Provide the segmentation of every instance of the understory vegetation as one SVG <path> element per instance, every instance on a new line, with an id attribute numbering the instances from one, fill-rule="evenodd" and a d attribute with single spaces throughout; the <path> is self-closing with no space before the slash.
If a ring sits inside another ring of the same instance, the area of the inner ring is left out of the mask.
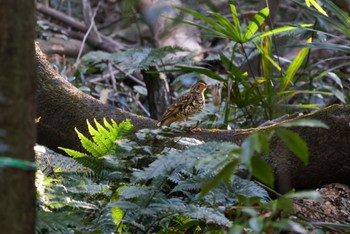
<path id="1" fill-rule="evenodd" d="M 184 137 L 175 137 L 177 128 L 144 129 L 137 132 L 135 139 L 131 139 L 132 124 L 127 120 L 118 124 L 111 119 L 99 123 L 95 119 L 94 123 L 86 122 L 91 136 L 85 136 L 76 129 L 85 152 L 79 152 L 61 147 L 72 158 L 48 162 L 39 156 L 39 169 L 36 176 L 38 217 L 36 228 L 37 233 L 279 233 L 283 231 L 326 233 L 328 225 L 309 222 L 293 215 L 293 199 L 304 197 L 320 200 L 318 192 L 292 192 L 282 195 L 274 191 L 275 178 L 271 167 L 262 157 L 268 157 L 271 139 L 278 138 L 306 165 L 309 159 L 307 145 L 299 136 L 288 128 L 292 126 L 328 128 L 323 123 L 313 120 L 292 121 L 249 136 L 239 145 L 227 142 L 206 142 Z M 329 0 L 322 0 L 320 5 L 315 1 L 305 1 L 292 1 L 293 11 L 299 11 L 299 20 L 272 27 L 269 22 L 270 9 L 264 8 L 256 12 L 247 20 L 243 20 L 234 3 L 229 2 L 229 12 L 223 13 L 214 12 L 208 13 L 180 8 L 181 13 L 192 16 L 194 21 L 172 18 L 175 23 L 185 24 L 199 28 L 207 41 L 221 45 L 220 52 L 210 51 L 200 62 L 193 60 L 194 54 L 181 57 L 172 56 L 184 49 L 177 47 L 153 48 L 147 47 L 131 48 L 119 53 L 93 51 L 84 55 L 73 73 L 61 63 L 56 64 L 60 73 L 82 90 L 111 104 L 137 114 L 148 116 L 147 90 L 140 78 L 142 72 L 168 74 L 173 96 L 177 96 L 198 80 L 218 86 L 218 93 L 206 93 L 208 104 L 204 112 L 191 119 L 205 128 L 219 128 L 223 129 L 255 127 L 286 114 L 316 110 L 334 103 L 347 103 L 349 99 L 348 87 L 349 81 L 348 72 L 350 45 L 350 19 L 347 13 Z M 316 51 L 331 51 L 331 57 L 320 60 Z M 97 78 L 107 74 L 114 78 L 96 84 Z M 220 99 L 219 104 L 210 104 L 215 97 Z M 337 227 L 332 225 L 332 230 L 345 230 Z"/>
<path id="2" fill-rule="evenodd" d="M 296 231 L 306 233 L 309 228 L 316 229 L 309 223 L 303 223 L 298 220 L 290 220 L 292 209 L 292 197 L 306 197 L 319 198 L 316 192 L 302 193 L 291 193 L 272 200 L 264 184 L 250 180 L 254 177 L 273 188 L 274 178 L 272 169 L 257 153 L 269 154 L 269 139 L 275 135 L 279 136 L 291 150 L 299 148 L 295 153 L 307 164 L 308 157 L 306 144 L 296 134 L 282 126 L 266 132 L 251 135 L 239 146 L 229 142 L 203 142 L 190 138 L 172 136 L 173 132 L 166 129 L 142 130 L 137 133 L 138 143 L 126 138 L 132 127 L 128 120 L 119 124 L 104 120 L 103 126 L 95 120 L 95 127 L 88 123 L 91 140 L 76 130 L 87 154 L 63 148 L 73 159 L 49 164 L 44 160 L 40 162 L 40 169 L 37 173 L 38 203 L 39 208 L 37 228 L 37 233 L 179 233 L 228 232 L 239 233 L 249 230 L 256 233 L 267 232 L 277 233 L 283 230 Z M 289 123 L 285 127 L 296 126 L 326 127 L 321 122 L 308 120 Z M 161 138 L 167 142 L 159 153 L 155 153 L 149 144 Z"/>

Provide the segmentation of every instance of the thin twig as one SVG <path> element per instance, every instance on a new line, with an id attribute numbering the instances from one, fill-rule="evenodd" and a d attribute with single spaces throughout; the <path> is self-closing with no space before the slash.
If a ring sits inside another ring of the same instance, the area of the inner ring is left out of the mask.
<path id="1" fill-rule="evenodd" d="M 109 72 L 112 85 L 114 91 L 118 90 L 117 89 L 115 75 L 114 73 L 113 75 L 113 71 L 112 66 L 110 61 L 107 62 L 108 72 Z"/>
<path id="2" fill-rule="evenodd" d="M 134 76 L 130 74 L 127 74 L 123 69 L 118 66 L 114 64 L 112 64 L 113 67 L 119 71 L 125 74 L 131 79 L 140 85 L 144 87 L 146 86 L 144 82 L 141 81 Z"/>
<path id="3" fill-rule="evenodd" d="M 78 67 L 76 66 L 80 63 L 80 59 L 85 43 L 87 38 L 94 25 L 94 19 L 96 15 L 96 14 L 101 2 L 98 2 L 97 6 L 92 16 L 91 23 L 85 35 L 84 36 L 82 43 L 82 45 L 79 51 L 78 58 L 77 56 L 76 63 L 75 62 L 74 67 Z"/>

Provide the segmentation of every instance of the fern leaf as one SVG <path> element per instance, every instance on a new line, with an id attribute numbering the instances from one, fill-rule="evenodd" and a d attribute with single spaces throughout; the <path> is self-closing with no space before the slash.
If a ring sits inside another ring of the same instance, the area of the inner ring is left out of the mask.
<path id="1" fill-rule="evenodd" d="M 70 156 L 74 158 L 82 157 L 86 155 L 87 154 L 81 153 L 81 152 L 66 148 L 61 147 L 57 147 L 60 149 L 64 151 Z"/>
<path id="2" fill-rule="evenodd" d="M 113 145 L 114 147 L 113 140 L 110 136 L 105 137 L 102 132 L 97 130 L 90 124 L 88 120 L 87 119 L 87 123 L 89 132 L 93 139 L 95 143 L 98 148 L 98 150 L 100 153 L 100 154 L 96 156 L 101 156 L 106 155 L 112 152 L 113 152 Z M 96 124 L 96 122 L 98 121 L 94 120 Z"/>
<path id="3" fill-rule="evenodd" d="M 85 149 L 90 153 L 96 157 L 97 157 L 101 156 L 101 152 L 99 150 L 98 146 L 93 142 L 86 137 L 81 133 L 79 132 L 77 128 L 75 128 L 75 130 L 77 134 L 79 139 L 80 139 L 81 143 L 84 148 Z"/>

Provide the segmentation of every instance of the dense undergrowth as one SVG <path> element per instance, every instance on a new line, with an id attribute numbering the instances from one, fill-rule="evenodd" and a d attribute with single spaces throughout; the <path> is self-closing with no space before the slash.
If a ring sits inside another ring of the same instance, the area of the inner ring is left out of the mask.
<path id="1" fill-rule="evenodd" d="M 173 137 L 172 129 L 142 130 L 137 133 L 137 141 L 128 140 L 127 136 L 132 127 L 129 121 L 118 123 L 105 121 L 101 123 L 88 124 L 91 136 L 84 136 L 76 130 L 86 152 L 66 151 L 74 159 L 63 163 L 56 163 L 51 167 L 43 162 L 37 173 L 38 201 L 37 233 L 244 233 L 278 233 L 282 231 L 293 231 L 306 234 L 309 230 L 322 231 L 309 222 L 297 218 L 291 219 L 293 197 L 304 196 L 315 197 L 315 193 L 296 194 L 292 193 L 272 199 L 264 186 L 252 180 L 253 176 L 271 188 L 275 184 L 271 167 L 259 157 L 269 153 L 269 141 L 273 136 L 280 137 L 293 153 L 307 165 L 308 159 L 307 146 L 298 135 L 284 127 L 274 128 L 270 131 L 249 136 L 240 146 L 226 142 L 200 142 L 194 139 Z M 176 72 L 181 75 L 171 80 L 177 94 L 199 79 L 211 84 L 219 82 L 223 85 L 221 104 L 217 107 L 208 104 L 205 112 L 196 117 L 206 127 L 229 128 L 252 127 L 286 113 L 318 109 L 334 102 L 347 103 L 349 98 L 347 74 L 350 30 L 348 14 L 328 0 L 322 0 L 321 6 L 314 1 L 310 1 L 317 9 L 311 8 L 302 1 L 294 1 L 294 8 L 300 10 L 303 23 L 274 27 L 268 26 L 269 8 L 262 9 L 247 22 L 242 22 L 233 3 L 228 16 L 215 12 L 206 14 L 186 9 L 179 9 L 184 13 L 192 15 L 196 22 L 173 20 L 199 27 L 205 35 L 228 42 L 220 53 L 210 53 L 202 62 L 194 62 L 191 56 L 181 58 L 169 56 L 182 48 L 144 48 L 130 49 L 117 54 L 102 52 L 91 52 L 82 57 L 82 63 L 75 73 L 77 85 L 93 93 L 111 88 L 116 82 L 92 87 L 88 82 L 90 75 L 98 73 L 104 74 L 112 72 L 110 67 L 124 71 L 115 78 L 119 87 L 114 87 L 114 94 L 107 97 L 109 102 L 127 110 L 140 114 L 145 114 L 147 89 L 142 85 L 135 85 L 131 88 L 123 82 L 128 76 L 153 67 L 164 73 Z M 331 50 L 337 55 L 321 61 L 316 60 L 318 50 Z M 301 126 L 326 127 L 320 123 L 311 121 L 293 124 Z M 152 147 L 160 138 L 167 143 L 156 150 Z M 283 58 L 287 48 L 294 51 L 293 55 Z M 253 65 L 258 57 L 259 70 L 254 70 Z M 207 93 L 207 100 L 212 101 L 212 94 Z M 236 176 L 243 173 L 245 177 Z"/>
<path id="2" fill-rule="evenodd" d="M 103 125 L 95 121 L 95 127 L 88 123 L 90 135 L 89 139 L 76 130 L 87 153 L 83 153 L 63 148 L 74 160 L 69 168 L 66 161 L 62 164 L 57 163 L 49 170 L 50 164 L 42 163 L 37 175 L 38 199 L 38 214 L 37 233 L 44 233 L 201 233 L 207 232 L 224 233 L 229 232 L 238 233 L 249 230 L 258 233 L 271 231 L 275 233 L 285 230 L 301 231 L 306 233 L 308 228 L 313 228 L 311 224 L 289 219 L 292 211 L 292 197 L 301 195 L 291 193 L 272 200 L 264 187 L 251 180 L 253 176 L 273 188 L 274 180 L 272 168 L 260 158 L 259 153 L 268 154 L 269 148 L 268 140 L 274 135 L 279 136 L 292 151 L 298 144 L 300 152 L 295 152 L 298 157 L 306 163 L 308 158 L 306 145 L 296 134 L 282 127 L 275 128 L 268 132 L 251 135 L 239 146 L 229 142 L 201 142 L 195 139 L 180 137 L 173 137 L 174 132 L 170 129 L 144 130 L 137 133 L 138 141 L 131 141 L 126 138 L 132 126 L 128 120 L 119 124 L 104 120 Z M 154 153 L 148 142 L 161 138 L 169 147 L 163 146 L 162 152 Z M 326 127 L 317 121 L 300 121 L 285 126 L 309 126 Z M 240 172 L 246 173 L 246 178 L 235 176 Z M 311 192 L 302 196 L 314 196 L 318 193 Z"/>

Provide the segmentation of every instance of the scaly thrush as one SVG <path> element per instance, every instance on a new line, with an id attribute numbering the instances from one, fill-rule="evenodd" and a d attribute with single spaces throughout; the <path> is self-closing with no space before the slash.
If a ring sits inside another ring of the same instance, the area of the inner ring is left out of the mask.
<path id="1" fill-rule="evenodd" d="M 161 126 L 165 125 L 168 126 L 174 122 L 179 122 L 187 120 L 187 118 L 193 115 L 202 111 L 205 105 L 205 99 L 204 92 L 208 86 L 201 82 L 199 82 L 192 86 L 189 92 L 184 94 L 168 107 L 165 113 L 161 119 L 157 126 Z"/>

